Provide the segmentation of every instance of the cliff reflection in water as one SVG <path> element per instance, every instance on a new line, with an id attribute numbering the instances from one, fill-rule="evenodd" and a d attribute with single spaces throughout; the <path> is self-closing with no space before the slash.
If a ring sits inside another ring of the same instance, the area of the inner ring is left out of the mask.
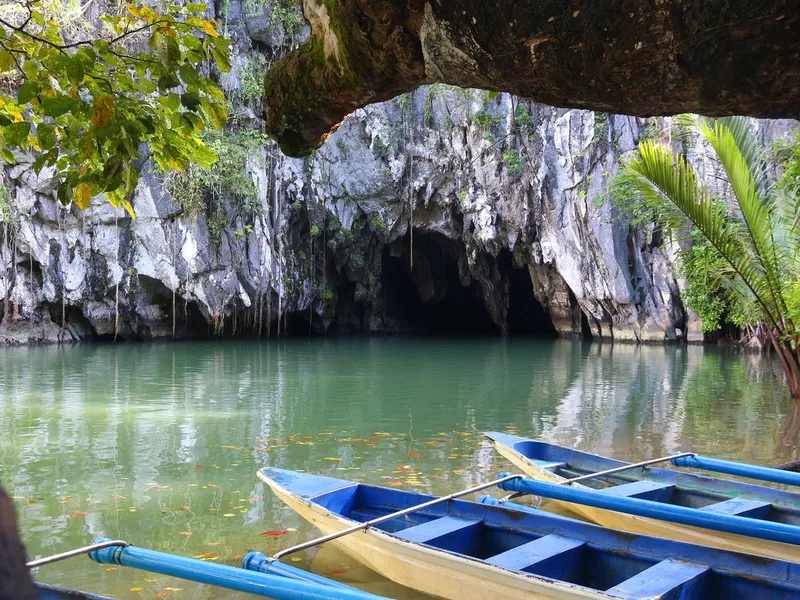
<path id="1" fill-rule="evenodd" d="M 565 341 L 393 339 L 385 338 L 237 343 L 87 345 L 70 348 L 0 349 L 0 429 L 0 480 L 15 497 L 28 548 L 33 556 L 78 546 L 101 534 L 129 539 L 138 544 L 191 556 L 212 553 L 221 562 L 233 563 L 246 548 L 271 551 L 310 537 L 314 531 L 280 506 L 253 476 L 258 466 L 273 465 L 438 493 L 456 491 L 509 467 L 480 442 L 482 430 L 509 430 L 620 458 L 641 459 L 686 450 L 763 464 L 785 463 L 798 457 L 798 410 L 785 393 L 778 364 L 768 358 L 707 347 L 604 345 Z M 144 586 L 134 573 L 104 571 L 86 560 L 41 571 L 41 578 L 125 597 L 130 587 Z M 192 597 L 217 598 L 212 591 L 193 589 Z M 286 531 L 281 537 L 261 537 L 264 529 Z"/>

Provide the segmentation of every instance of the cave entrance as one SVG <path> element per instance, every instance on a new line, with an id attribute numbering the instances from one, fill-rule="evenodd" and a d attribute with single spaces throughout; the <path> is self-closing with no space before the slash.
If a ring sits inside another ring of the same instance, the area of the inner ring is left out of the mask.
<path id="1" fill-rule="evenodd" d="M 410 270 L 408 239 L 384 248 L 382 259 L 382 284 L 385 291 L 386 314 L 403 329 L 419 335 L 448 336 L 498 336 L 501 330 L 493 321 L 484 304 L 479 284 L 464 274 L 459 273 L 459 257 L 463 260 L 464 250 L 459 243 L 437 233 L 426 234 L 414 232 L 414 272 Z"/>
<path id="2" fill-rule="evenodd" d="M 530 273 L 526 267 L 515 268 L 510 252 L 504 249 L 499 258 L 500 266 L 508 276 L 509 284 L 509 301 L 507 317 L 508 336 L 547 337 L 557 338 L 557 332 L 554 326 L 550 315 L 534 295 Z"/>

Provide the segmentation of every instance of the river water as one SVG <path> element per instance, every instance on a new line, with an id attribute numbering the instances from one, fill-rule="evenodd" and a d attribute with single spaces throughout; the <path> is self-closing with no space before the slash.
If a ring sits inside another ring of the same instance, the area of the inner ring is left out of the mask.
<path id="1" fill-rule="evenodd" d="M 83 545 L 100 536 L 125 539 L 141 546 L 236 565 L 249 548 L 269 553 L 317 535 L 315 530 L 279 504 L 254 474 L 260 466 L 276 466 L 439 494 L 452 492 L 492 478 L 510 466 L 482 443 L 481 431 L 502 429 L 624 459 L 644 459 L 684 450 L 768 465 L 798 458 L 798 437 L 777 363 L 767 358 L 708 347 L 605 345 L 576 342 L 478 339 L 439 340 L 379 338 L 161 344 L 84 345 L 71 348 L 0 349 L 0 481 L 14 497 L 29 555 L 34 558 Z M 82 557 L 38 569 L 37 579 L 122 598 L 244 598 L 237 594 L 131 570 L 98 565 Z M 332 547 L 295 556 L 296 565 L 381 593 L 407 598 L 418 597 L 376 577 Z"/>

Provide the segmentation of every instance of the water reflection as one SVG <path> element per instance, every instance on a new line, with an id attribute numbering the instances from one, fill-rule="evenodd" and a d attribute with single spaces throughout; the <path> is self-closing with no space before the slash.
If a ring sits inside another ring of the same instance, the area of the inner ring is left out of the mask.
<path id="1" fill-rule="evenodd" d="M 233 563 L 250 547 L 269 552 L 309 537 L 315 532 L 270 497 L 253 475 L 258 466 L 272 465 L 439 493 L 450 492 L 484 480 L 509 467 L 480 442 L 482 430 L 510 430 L 621 458 L 642 459 L 679 450 L 692 450 L 721 457 L 771 464 L 798 459 L 800 408 L 786 397 L 777 363 L 759 356 L 701 347 L 650 347 L 531 341 L 359 339 L 240 343 L 90 345 L 67 349 L 39 348 L 0 350 L 0 428 L 0 479 L 16 499 L 29 552 L 39 555 L 78 546 L 99 535 L 125 538 L 152 548 Z M 125 597 L 141 597 L 129 588 L 144 587 L 147 593 L 180 586 L 188 597 L 211 598 L 228 597 L 210 589 L 166 583 L 166 578 L 143 583 L 143 575 L 81 563 L 43 568 L 40 578 Z M 355 570 L 343 555 L 332 551 L 333 558 L 318 562 L 323 573 Z M 266 529 L 287 530 L 283 537 L 261 537 Z"/>

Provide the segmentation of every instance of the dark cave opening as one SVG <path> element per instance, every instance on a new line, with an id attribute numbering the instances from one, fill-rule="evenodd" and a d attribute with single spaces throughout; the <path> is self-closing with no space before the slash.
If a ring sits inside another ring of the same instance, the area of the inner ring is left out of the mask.
<path id="1" fill-rule="evenodd" d="M 508 336 L 557 337 L 557 333 L 550 316 L 539 301 L 535 298 L 529 273 L 526 268 L 511 269 L 509 276 L 509 305 L 507 318 Z"/>
<path id="2" fill-rule="evenodd" d="M 448 336 L 498 336 L 500 332 L 484 305 L 479 284 L 467 276 L 461 281 L 458 260 L 465 253 L 455 242 L 438 233 L 426 234 L 414 233 L 414 272 L 410 267 L 408 240 L 403 240 L 403 252 L 392 251 L 388 246 L 384 248 L 382 258 L 382 283 L 385 293 L 385 310 L 387 317 L 403 326 L 407 331 L 419 335 Z"/>
<path id="3" fill-rule="evenodd" d="M 509 283 L 507 323 L 508 335 L 514 337 L 557 337 L 557 332 L 554 326 L 550 315 L 536 298 L 534 294 L 530 273 L 526 267 L 515 267 L 509 250 L 503 250 L 498 258 L 500 266 L 508 276 Z"/>

